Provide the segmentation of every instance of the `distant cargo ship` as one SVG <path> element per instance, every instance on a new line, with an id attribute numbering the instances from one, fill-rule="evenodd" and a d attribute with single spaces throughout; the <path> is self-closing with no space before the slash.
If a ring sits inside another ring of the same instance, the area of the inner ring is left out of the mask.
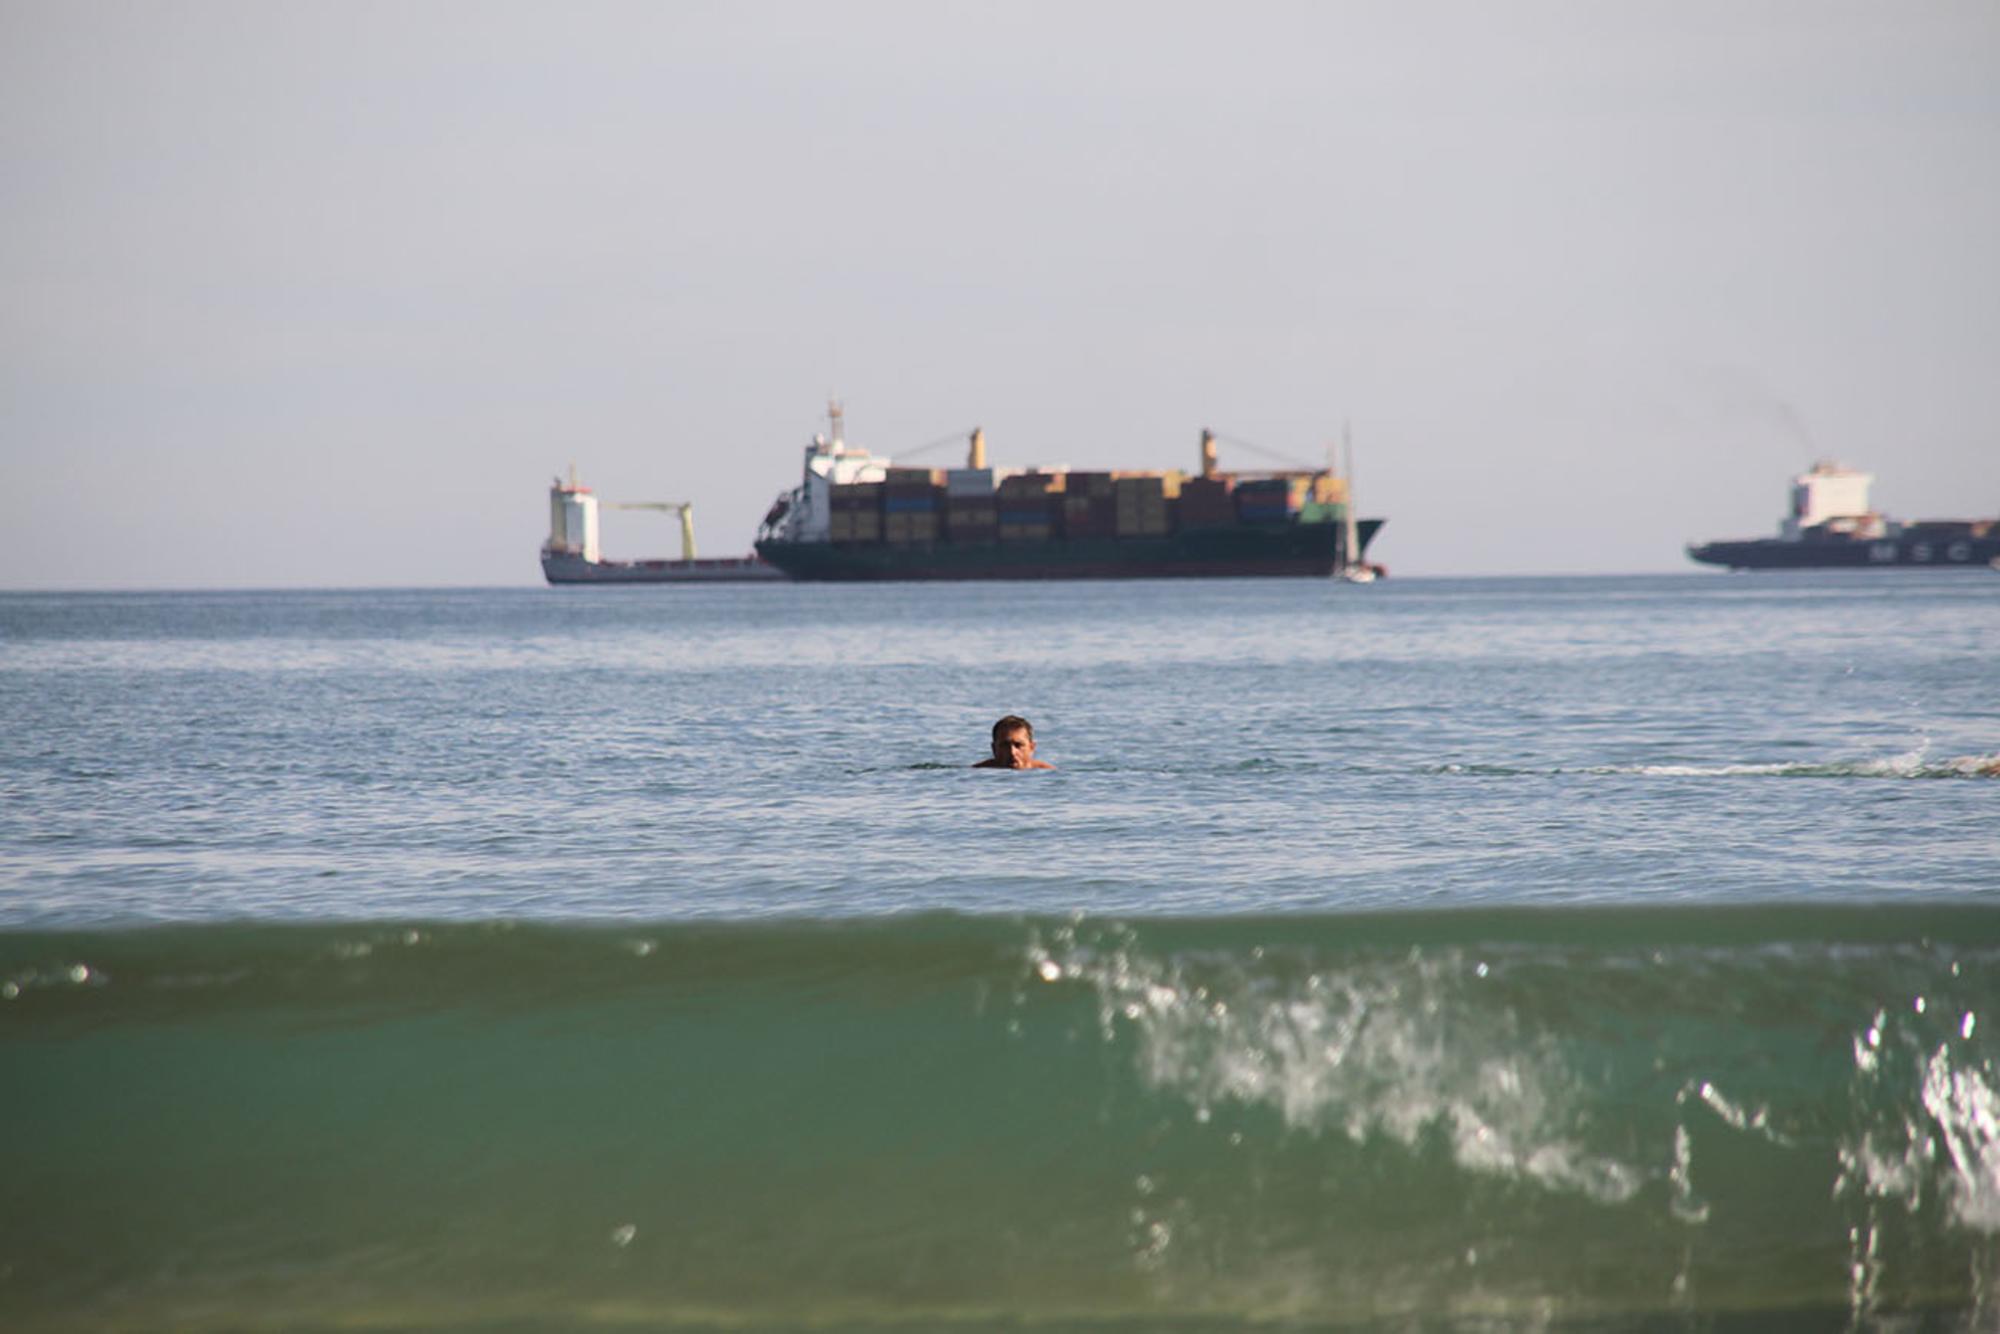
<path id="1" fill-rule="evenodd" d="M 1791 512 L 1781 523 L 1779 537 L 1690 544 L 1686 552 L 1695 561 L 1737 569 L 1822 568 L 1918 568 L 1990 566 L 2000 561 L 2000 520 L 1927 520 L 1900 524 L 1869 508 L 1868 493 L 1873 476 L 1823 461 L 1793 479 Z"/>
<path id="2" fill-rule="evenodd" d="M 1219 471 L 1214 434 L 1203 432 L 1200 473 L 996 469 L 987 465 L 983 432 L 972 431 L 965 469 L 902 468 L 845 444 L 840 404 L 830 406 L 831 431 L 806 446 L 802 484 L 778 498 L 760 529 L 757 552 L 793 579 L 842 581 L 1197 577 L 1238 575 L 1326 577 L 1337 572 L 1386 574 L 1365 562 L 1365 550 L 1384 520 L 1353 517 L 1347 480 L 1327 470 L 1232 474 Z"/>
<path id="3" fill-rule="evenodd" d="M 781 579 L 782 573 L 755 555 L 733 558 L 697 559 L 691 505 L 683 502 L 600 502 L 589 487 L 579 485 L 573 467 L 567 480 L 557 477 L 550 487 L 550 535 L 541 550 L 541 565 L 549 584 L 660 583 L 699 583 Z M 681 559 L 604 560 L 599 549 L 599 503 L 609 508 L 677 512 L 680 520 L 683 554 Z"/>

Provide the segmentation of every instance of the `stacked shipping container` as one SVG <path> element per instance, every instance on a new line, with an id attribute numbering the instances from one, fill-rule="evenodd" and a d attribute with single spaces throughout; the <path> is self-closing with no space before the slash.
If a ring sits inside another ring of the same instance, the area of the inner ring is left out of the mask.
<path id="1" fill-rule="evenodd" d="M 1225 475 L 1211 478 L 1189 478 L 1182 485 L 1176 508 L 1176 519 L 1181 530 L 1233 526 L 1237 521 L 1232 497 L 1233 479 Z"/>
<path id="2" fill-rule="evenodd" d="M 1234 491 L 1237 519 L 1245 523 L 1287 522 L 1297 515 L 1309 493 L 1309 477 L 1291 476 L 1240 481 Z"/>
<path id="3" fill-rule="evenodd" d="M 991 543 L 997 539 L 997 511 L 994 493 L 994 476 L 991 468 L 949 470 L 946 481 L 945 512 L 945 530 L 947 538 L 954 543 Z"/>
<path id="4" fill-rule="evenodd" d="M 1184 477 L 1180 473 L 1026 472 L 997 476 L 991 468 L 940 470 L 890 468 L 882 482 L 841 484 L 831 487 L 830 539 L 837 543 L 978 543 L 1161 537 L 1180 531 L 1333 519 L 1347 500 L 1343 481 L 1328 474 L 1293 474 L 1239 479 L 1232 476 Z"/>
<path id="5" fill-rule="evenodd" d="M 998 537 L 1001 542 L 1046 542 L 1055 536 L 1054 526 L 1067 480 L 1067 473 L 1027 472 L 1004 477 L 1000 480 L 997 499 Z"/>
<path id="6" fill-rule="evenodd" d="M 893 544 L 904 544 L 937 541 L 940 531 L 940 510 L 937 486 L 942 477 L 928 469 L 889 468 L 882 486 L 883 508 L 883 540 Z"/>
<path id="7" fill-rule="evenodd" d="M 832 486 L 830 500 L 830 537 L 832 541 L 842 543 L 874 543 L 882 540 L 882 483 L 856 483 Z"/>
<path id="8" fill-rule="evenodd" d="M 1112 474 L 1099 472 L 1073 472 L 1067 475 L 1066 489 L 1060 504 L 1063 536 L 1070 539 L 1112 537 L 1117 535 L 1114 481 Z"/>
<path id="9" fill-rule="evenodd" d="M 1117 534 L 1122 537 L 1151 536 L 1164 536 L 1170 531 L 1166 501 L 1166 476 L 1158 474 L 1127 474 L 1114 478 Z"/>

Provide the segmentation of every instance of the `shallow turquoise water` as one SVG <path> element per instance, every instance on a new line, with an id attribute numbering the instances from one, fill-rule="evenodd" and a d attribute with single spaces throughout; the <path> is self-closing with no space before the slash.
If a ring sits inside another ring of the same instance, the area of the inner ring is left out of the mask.
<path id="1" fill-rule="evenodd" d="M 2000 909 L 1776 905 L 1160 918 L 1132 922 L 927 914 L 862 920 L 554 926 L 499 922 L 219 925 L 0 937 L 8 1133 L 0 1139 L 0 1296 L 14 1328 L 443 1328 L 1033 1326 L 1061 1328 L 1448 1327 L 1989 1328 L 2000 1255 Z"/>
<path id="2" fill-rule="evenodd" d="M 2000 779 L 2000 580 L 1975 574 L 1394 582 L 1359 591 L 1311 583 L 0 596 L 0 1181 L 0 1323 L 10 1329 L 1145 1328 L 1989 1329 L 2000 1314 Z M 971 772 L 994 715 L 1033 717 L 1053 774 Z"/>

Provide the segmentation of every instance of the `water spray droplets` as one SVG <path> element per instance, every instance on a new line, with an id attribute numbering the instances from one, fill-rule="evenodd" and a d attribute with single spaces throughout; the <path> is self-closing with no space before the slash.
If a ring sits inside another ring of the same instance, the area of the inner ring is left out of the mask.
<path id="1" fill-rule="evenodd" d="M 1504 962 L 1450 950 L 1416 949 L 1313 968 L 1309 957 L 1271 947 L 1259 955 L 1150 956 L 1125 933 L 1104 946 L 1074 940 L 1028 951 L 1028 977 L 1045 982 L 1068 978 L 1096 990 L 1105 1042 L 1134 1041 L 1137 1072 L 1148 1084 L 1184 1098 L 1194 1125 L 1215 1125 L 1230 1106 L 1268 1106 L 1298 1131 L 1340 1133 L 1357 1142 L 1381 1133 L 1412 1147 L 1433 1128 L 1441 1129 L 1461 1167 L 1608 1201 L 1631 1198 L 1646 1173 L 1597 1154 L 1574 1139 L 1565 1111 L 1571 1093 L 1560 1055 L 1506 1006 L 1468 1004 L 1467 988 L 1504 970 Z"/>
<path id="2" fill-rule="evenodd" d="M 27 991 L 57 988 L 99 988 L 109 984 L 111 978 L 104 971 L 85 962 L 77 961 L 45 969 L 27 968 L 0 982 L 0 1001 L 19 1000 Z"/>
<path id="3" fill-rule="evenodd" d="M 1695 1193 L 1692 1180 L 1693 1156 L 1692 1137 L 1685 1125 L 1677 1125 L 1675 1129 L 1672 1160 L 1668 1175 L 1670 1191 L 1670 1209 L 1674 1217 L 1685 1223 L 1699 1225 L 1707 1221 L 1710 1210 L 1709 1204 Z M 1710 1086 L 1703 1084 L 1704 1091 Z"/>

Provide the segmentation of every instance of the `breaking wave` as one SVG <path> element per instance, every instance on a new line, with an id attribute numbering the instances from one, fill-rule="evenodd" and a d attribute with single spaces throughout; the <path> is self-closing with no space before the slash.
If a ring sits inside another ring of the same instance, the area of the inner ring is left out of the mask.
<path id="1" fill-rule="evenodd" d="M 774 1327 L 1008 1321 L 1080 1326 L 1190 1318 L 1211 1326 L 1563 1321 L 1587 1328 L 1671 1319 L 1981 1329 L 2000 1316 L 2000 909 L 1911 905 L 1894 908 L 1605 909 L 1147 920 L 964 918 L 553 927 L 496 922 L 199 927 L 0 936 L 0 1035 L 13 1093 L 0 1161 L 15 1202 L 0 1236 L 14 1329 L 181 1325 L 577 1328 L 601 1319 Z"/>

